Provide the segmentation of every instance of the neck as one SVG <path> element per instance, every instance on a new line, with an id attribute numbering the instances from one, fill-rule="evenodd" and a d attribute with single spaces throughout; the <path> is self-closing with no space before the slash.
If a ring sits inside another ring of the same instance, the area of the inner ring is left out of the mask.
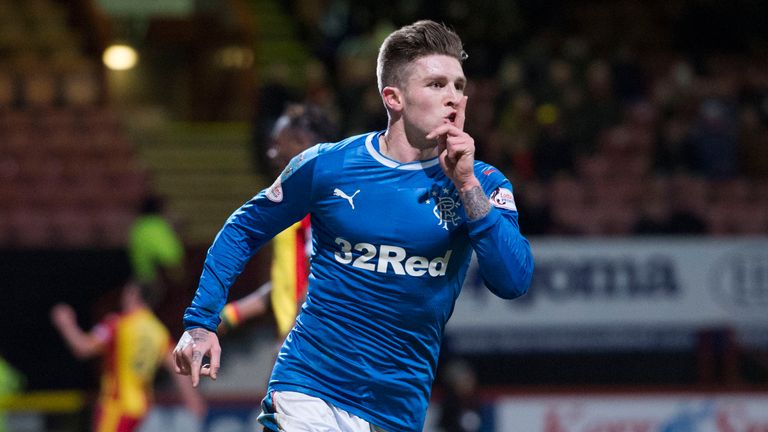
<path id="1" fill-rule="evenodd" d="M 412 140 L 409 140 L 407 135 L 403 129 L 396 127 L 396 125 L 390 124 L 385 134 L 382 134 L 379 141 L 381 153 L 389 158 L 402 163 L 407 163 L 416 161 L 432 159 L 437 156 L 437 148 L 433 145 L 426 145 L 422 147 L 414 144 Z"/>

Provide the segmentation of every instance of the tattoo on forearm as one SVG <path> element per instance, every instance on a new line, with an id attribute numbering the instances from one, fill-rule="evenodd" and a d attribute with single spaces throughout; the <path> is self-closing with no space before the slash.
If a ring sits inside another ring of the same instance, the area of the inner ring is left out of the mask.
<path id="1" fill-rule="evenodd" d="M 469 219 L 472 220 L 480 219 L 489 213 L 490 209 L 490 203 L 488 198 L 485 194 L 480 186 L 476 186 L 465 192 L 461 192 L 461 198 L 465 207 L 465 211 Z"/>

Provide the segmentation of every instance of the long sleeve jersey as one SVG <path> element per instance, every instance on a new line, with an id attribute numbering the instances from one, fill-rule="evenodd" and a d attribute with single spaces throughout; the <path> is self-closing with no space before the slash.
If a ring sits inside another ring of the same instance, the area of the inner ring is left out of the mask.
<path id="1" fill-rule="evenodd" d="M 452 313 L 474 250 L 483 279 L 492 293 L 509 300 L 526 293 L 533 273 L 533 259 L 528 242 L 520 233 L 511 184 L 496 168 L 476 160 L 474 171 L 492 205 L 489 214 L 473 222 L 466 216 L 458 191 L 435 159 L 402 164 L 381 154 L 378 147 L 380 132 L 373 132 L 334 143 L 318 144 L 295 157 L 276 181 L 233 213 L 217 236 L 207 254 L 197 292 L 184 317 L 185 326 L 215 330 L 230 286 L 257 249 L 287 226 L 311 214 L 312 250 L 308 293 L 295 324 L 281 348 L 269 384 L 269 390 L 296 391 L 319 397 L 384 429 L 395 431 L 422 431 L 446 322 Z"/>

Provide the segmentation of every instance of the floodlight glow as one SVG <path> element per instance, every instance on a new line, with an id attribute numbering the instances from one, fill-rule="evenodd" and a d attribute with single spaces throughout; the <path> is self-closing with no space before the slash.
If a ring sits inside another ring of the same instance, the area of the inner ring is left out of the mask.
<path id="1" fill-rule="evenodd" d="M 128 70 L 134 67 L 138 61 L 138 54 L 134 48 L 128 45 L 116 44 L 108 47 L 103 53 L 102 60 L 106 67 L 112 70 Z"/>

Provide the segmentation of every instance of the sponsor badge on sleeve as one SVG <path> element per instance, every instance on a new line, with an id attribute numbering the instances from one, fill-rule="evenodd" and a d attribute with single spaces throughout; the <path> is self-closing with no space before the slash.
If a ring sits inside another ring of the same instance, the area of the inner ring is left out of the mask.
<path id="1" fill-rule="evenodd" d="M 493 191 L 490 197 L 490 201 L 492 205 L 496 207 L 514 211 L 518 211 L 517 210 L 515 203 L 513 194 L 511 190 L 504 188 L 500 187 Z"/>

